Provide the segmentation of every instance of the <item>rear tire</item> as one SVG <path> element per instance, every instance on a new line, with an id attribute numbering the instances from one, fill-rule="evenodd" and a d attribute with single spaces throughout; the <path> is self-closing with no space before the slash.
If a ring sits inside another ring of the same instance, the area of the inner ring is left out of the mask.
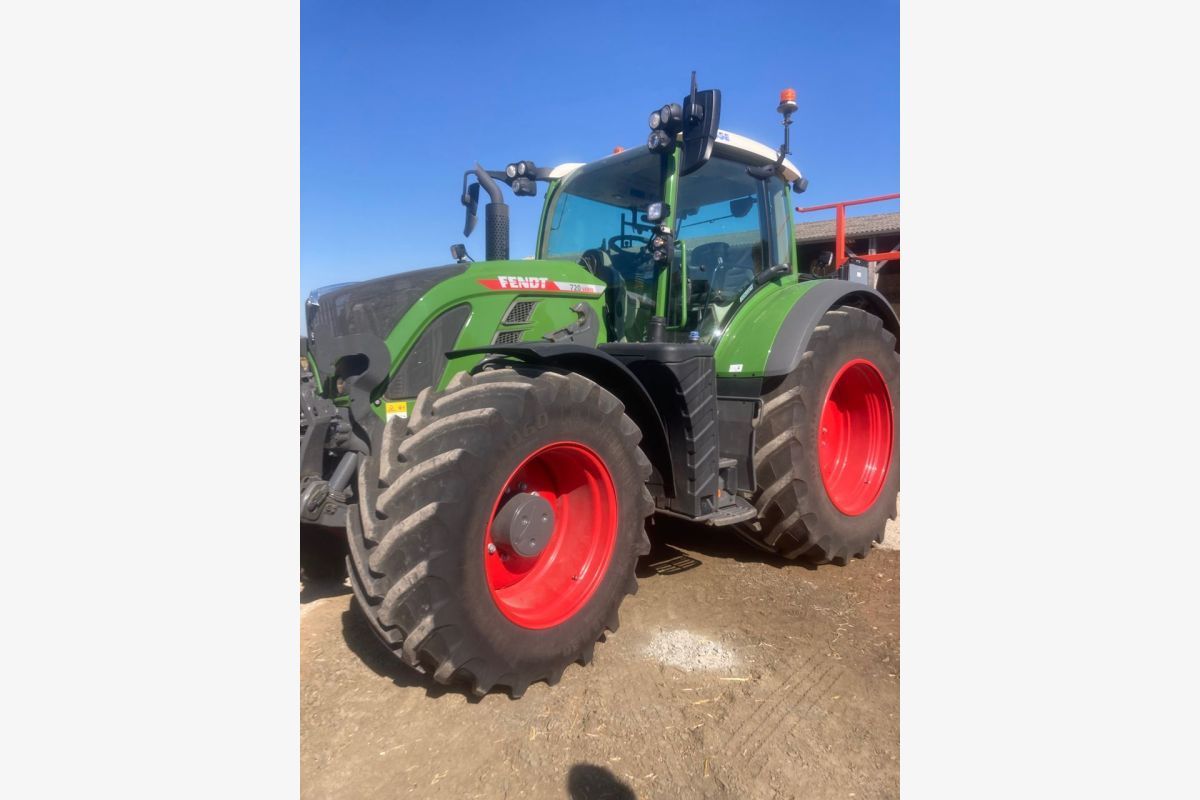
<path id="1" fill-rule="evenodd" d="M 583 376 L 523 368 L 457 375 L 444 392 L 422 391 L 408 420 L 393 417 L 372 440 L 381 442 L 359 471 L 359 503 L 348 512 L 349 572 L 357 603 L 381 640 L 404 663 L 431 674 L 439 683 L 466 682 L 477 696 L 504 685 L 515 699 L 535 680 L 556 683 L 570 662 L 590 663 L 595 642 L 606 630 L 617 631 L 619 603 L 637 588 L 634 570 L 638 557 L 650 551 L 644 524 L 654 505 L 645 485 L 651 466 L 638 447 L 641 434 L 616 397 Z M 497 510 L 528 470 L 549 454 L 557 454 L 527 479 L 552 503 L 554 528 L 544 552 L 530 558 L 535 565 L 518 576 L 493 561 L 503 556 L 507 565 L 524 563 L 502 543 L 497 551 L 490 547 Z M 575 557 L 577 553 L 593 553 L 568 572 L 550 569 Z M 555 550 L 555 542 L 581 540 L 585 543 L 570 550 Z M 516 583 L 526 580 L 532 589 L 522 594 Z"/>
<path id="2" fill-rule="evenodd" d="M 752 500 L 760 512 L 757 521 L 736 528 L 741 536 L 763 550 L 790 559 L 844 564 L 851 557 L 865 558 L 873 542 L 882 541 L 887 520 L 897 515 L 899 362 L 894 335 L 884 329 L 879 318 L 855 307 L 828 310 L 815 330 L 797 368 L 764 396 L 764 410 L 756 435 L 755 473 L 758 488 Z M 826 405 L 848 394 L 846 407 L 857 404 L 863 410 L 855 418 L 857 438 L 845 437 L 861 444 L 860 458 L 845 469 L 845 453 L 853 448 L 835 439 L 838 404 Z M 842 464 L 831 453 L 843 452 Z"/>

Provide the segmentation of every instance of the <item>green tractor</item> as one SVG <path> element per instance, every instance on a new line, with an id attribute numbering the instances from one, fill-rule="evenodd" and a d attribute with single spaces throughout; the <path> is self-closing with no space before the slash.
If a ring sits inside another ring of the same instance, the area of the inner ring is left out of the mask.
<path id="1" fill-rule="evenodd" d="M 649 143 L 588 163 L 544 168 L 523 160 L 492 171 L 477 165 L 463 177 L 467 236 L 474 229 L 481 190 L 485 192 L 486 261 L 472 262 L 461 244 L 451 248 L 457 263 L 313 291 L 308 301 L 301 390 L 301 523 L 345 530 L 351 555 L 345 560 L 357 604 L 384 645 L 405 663 L 444 683 L 463 682 L 478 696 L 502 686 L 518 698 L 533 681 L 557 682 L 571 662 L 590 663 L 596 641 L 617 628 L 619 604 L 636 590 L 635 562 L 649 551 L 647 520 L 655 513 L 725 528 L 769 553 L 790 559 L 841 564 L 868 553 L 898 509 L 898 318 L 883 296 L 861 282 L 861 272 L 834 265 L 836 277 L 821 279 L 798 271 L 790 197 L 808 184 L 787 157 L 794 92 L 782 97 L 784 145 L 777 150 L 720 129 L 720 91 L 697 91 L 694 76 L 689 94 L 651 114 Z M 546 184 L 535 259 L 510 261 L 504 183 L 516 196 L 533 196 Z"/>

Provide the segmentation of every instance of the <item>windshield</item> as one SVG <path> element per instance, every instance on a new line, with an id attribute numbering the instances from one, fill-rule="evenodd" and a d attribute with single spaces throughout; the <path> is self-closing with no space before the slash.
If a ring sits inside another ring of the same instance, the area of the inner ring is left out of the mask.
<path id="1" fill-rule="evenodd" d="M 646 249 L 653 228 L 643 220 L 648 205 L 661 199 L 662 158 L 641 148 L 609 157 L 580 168 L 563 179 L 553 197 L 539 245 L 539 258 L 568 260 L 582 264 L 606 284 L 606 322 L 610 341 L 641 341 L 646 326 L 655 309 L 655 266 Z"/>

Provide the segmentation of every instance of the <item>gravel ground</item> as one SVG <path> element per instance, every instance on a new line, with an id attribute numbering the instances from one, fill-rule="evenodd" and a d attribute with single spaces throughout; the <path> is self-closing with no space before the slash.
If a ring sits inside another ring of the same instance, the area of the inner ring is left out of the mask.
<path id="1" fill-rule="evenodd" d="M 622 605 L 621 630 L 598 647 L 591 667 L 570 666 L 557 688 L 536 683 L 518 702 L 496 693 L 477 701 L 407 669 L 377 644 L 340 580 L 305 582 L 301 594 L 301 770 L 303 798 L 326 798 L 895 798 L 899 792 L 899 527 L 893 524 L 884 543 L 865 560 L 816 568 L 770 558 L 722 531 L 660 521 L 650 532 L 654 549 L 639 565 L 640 592 Z"/>

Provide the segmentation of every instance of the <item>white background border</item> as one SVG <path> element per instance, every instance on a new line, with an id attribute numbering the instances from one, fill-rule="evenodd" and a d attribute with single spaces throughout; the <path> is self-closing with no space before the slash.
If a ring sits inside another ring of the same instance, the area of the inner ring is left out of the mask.
<path id="1" fill-rule="evenodd" d="M 299 8 L 295 2 L 146 2 L 6 4 L 0 14 L 0 198 L 5 376 L 4 662 L 5 792 L 8 796 L 284 797 L 298 794 L 298 639 L 294 400 L 299 241 Z"/>
<path id="2" fill-rule="evenodd" d="M 0 14 L 0 204 L 6 439 L 5 722 L 10 794 L 60 796 L 72 790 L 133 796 L 293 796 L 298 789 L 294 390 L 298 241 L 298 8 L 295 3 L 57 3 L 9 5 Z M 902 415 L 904 504 L 902 789 L 907 797 L 1161 797 L 1189 776 L 1197 693 L 1194 662 L 1197 474 L 1195 191 L 1197 180 L 1193 24 L 1168 3 L 912 3 L 902 10 L 902 191 L 905 257 Z"/>

